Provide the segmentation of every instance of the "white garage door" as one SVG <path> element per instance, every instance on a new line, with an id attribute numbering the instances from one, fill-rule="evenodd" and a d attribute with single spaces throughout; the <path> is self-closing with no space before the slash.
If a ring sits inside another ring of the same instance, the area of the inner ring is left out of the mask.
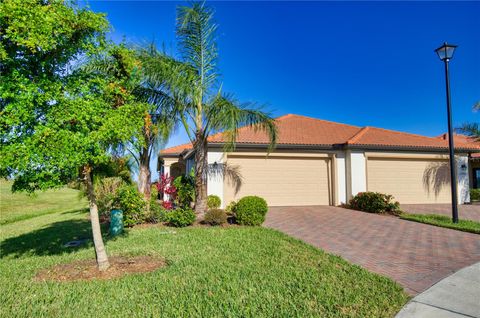
<path id="1" fill-rule="evenodd" d="M 329 158 L 307 158 L 281 157 L 269 156 L 268 158 L 260 157 L 228 156 L 228 163 L 230 167 L 237 168 L 242 178 L 241 186 L 236 190 L 230 179 L 226 178 L 224 184 L 224 201 L 227 205 L 231 200 L 236 200 L 248 195 L 256 195 L 265 198 L 269 206 L 315 205 L 328 205 L 330 201 L 330 184 L 331 176 L 329 172 Z"/>
<path id="2" fill-rule="evenodd" d="M 380 192 L 394 195 L 399 202 L 405 204 L 428 203 L 446 203 L 450 202 L 450 182 L 448 160 L 420 159 L 380 158 L 369 158 L 367 164 L 367 185 L 368 191 Z"/>

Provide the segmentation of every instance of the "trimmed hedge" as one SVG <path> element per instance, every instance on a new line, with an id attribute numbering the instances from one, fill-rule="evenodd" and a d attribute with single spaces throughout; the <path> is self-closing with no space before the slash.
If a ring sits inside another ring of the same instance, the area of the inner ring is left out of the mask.
<path id="1" fill-rule="evenodd" d="M 206 212 L 204 219 L 204 223 L 205 222 L 212 225 L 221 225 L 226 223 L 227 221 L 227 215 L 224 210 L 220 209 L 211 209 Z"/>
<path id="2" fill-rule="evenodd" d="M 210 209 L 217 209 L 220 207 L 221 203 L 221 198 L 216 195 L 209 195 L 207 199 L 207 207 Z"/>
<path id="3" fill-rule="evenodd" d="M 360 192 L 349 201 L 348 208 L 373 213 L 386 213 L 397 214 L 401 213 L 400 206 L 399 202 L 394 200 L 394 197 L 391 195 L 375 192 Z"/>
<path id="4" fill-rule="evenodd" d="M 169 225 L 176 227 L 185 227 L 193 224 L 196 218 L 196 214 L 195 213 L 192 209 L 188 208 L 183 209 L 181 208 L 177 208 L 177 209 L 169 211 L 166 216 L 166 221 L 167 221 Z"/>
<path id="5" fill-rule="evenodd" d="M 247 196 L 238 201 L 239 202 L 235 205 L 236 219 L 237 223 L 242 225 L 259 226 L 265 221 L 265 217 L 268 210 L 268 206 L 266 201 L 262 198 L 257 196 Z"/>

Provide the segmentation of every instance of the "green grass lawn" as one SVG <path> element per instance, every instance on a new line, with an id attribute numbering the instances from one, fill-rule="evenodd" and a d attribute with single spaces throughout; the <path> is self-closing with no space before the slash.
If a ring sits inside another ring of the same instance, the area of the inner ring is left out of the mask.
<path id="1" fill-rule="evenodd" d="M 72 189 L 66 188 L 41 192 L 31 195 L 24 193 L 11 193 L 11 182 L 0 179 L 0 224 L 5 224 L 27 219 L 50 213 L 83 209 L 87 207 L 87 202 L 85 198 L 79 198 L 78 191 Z"/>
<path id="2" fill-rule="evenodd" d="M 480 222 L 469 220 L 461 220 L 457 223 L 453 223 L 451 217 L 446 216 L 442 215 L 430 214 L 414 214 L 404 213 L 400 215 L 400 218 L 407 220 L 443 227 L 473 233 L 480 234 Z"/>
<path id="3" fill-rule="evenodd" d="M 130 229 L 126 235 L 106 242 L 108 253 L 112 255 L 148 255 L 166 258 L 169 265 L 152 273 L 132 275 L 107 281 L 39 282 L 32 279 L 39 270 L 58 264 L 95 257 L 91 245 L 67 249 L 62 245 L 74 238 L 90 237 L 90 225 L 85 212 L 58 212 L 0 226 L 1 253 L 0 272 L 0 317 L 92 317 L 96 316 L 121 317 L 369 317 L 392 317 L 409 299 L 399 285 L 387 278 L 374 274 L 276 231 L 260 227 L 196 228 L 175 229 L 164 227 L 147 227 Z"/>

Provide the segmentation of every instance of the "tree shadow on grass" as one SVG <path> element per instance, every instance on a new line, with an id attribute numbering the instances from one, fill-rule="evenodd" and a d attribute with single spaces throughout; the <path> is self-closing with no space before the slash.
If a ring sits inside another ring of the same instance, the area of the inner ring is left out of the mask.
<path id="1" fill-rule="evenodd" d="M 19 257 L 26 254 L 41 256 L 52 255 L 57 255 L 74 252 L 84 248 L 92 248 L 92 242 L 91 225 L 88 219 L 83 220 L 71 220 L 56 222 L 34 231 L 22 234 L 18 236 L 5 239 L 4 241 L 0 242 L 0 258 L 4 258 L 8 256 Z M 75 240 L 85 240 L 83 244 L 75 247 L 65 247 L 65 244 Z M 104 224 L 102 227 L 102 233 L 107 233 L 107 228 Z M 105 235 L 104 240 L 110 238 Z"/>

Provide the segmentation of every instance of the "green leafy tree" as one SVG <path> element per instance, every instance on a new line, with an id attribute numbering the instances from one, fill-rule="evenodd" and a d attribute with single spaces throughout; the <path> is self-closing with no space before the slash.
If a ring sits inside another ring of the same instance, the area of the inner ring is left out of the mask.
<path id="1" fill-rule="evenodd" d="M 101 271 L 107 269 L 109 264 L 101 233 L 93 180 L 93 169 L 109 162 L 111 150 L 123 141 L 131 139 L 143 124 L 144 105 L 133 100 L 131 92 L 125 89 L 128 85 L 116 78 L 100 76 L 73 67 L 80 58 L 99 53 L 103 46 L 103 36 L 109 25 L 104 16 L 63 1 L 5 0 L 0 5 L 0 72 L 0 130 L 1 134 L 0 167 L 1 176 L 14 179 L 12 191 L 33 191 L 59 187 L 78 177 L 84 182 L 89 202 L 92 232 L 98 266 Z"/>
<path id="2" fill-rule="evenodd" d="M 173 100 L 181 122 L 191 141 L 195 151 L 195 210 L 197 214 L 203 215 L 207 208 L 207 183 L 208 167 L 207 160 L 208 138 L 212 133 L 223 131 L 226 137 L 225 150 L 229 151 L 234 149 L 238 128 L 242 126 L 252 126 L 267 133 L 270 139 L 270 151 L 276 144 L 277 132 L 275 122 L 268 114 L 264 112 L 254 103 L 239 103 L 232 95 L 222 93 L 217 66 L 218 53 L 216 39 L 217 24 L 213 20 L 214 11 L 203 3 L 196 2 L 189 6 L 179 6 L 177 13 L 177 23 L 176 30 L 181 58 L 180 62 L 168 64 L 167 71 L 157 68 L 159 75 L 151 74 L 152 77 L 162 78 L 169 88 L 169 93 Z"/>

